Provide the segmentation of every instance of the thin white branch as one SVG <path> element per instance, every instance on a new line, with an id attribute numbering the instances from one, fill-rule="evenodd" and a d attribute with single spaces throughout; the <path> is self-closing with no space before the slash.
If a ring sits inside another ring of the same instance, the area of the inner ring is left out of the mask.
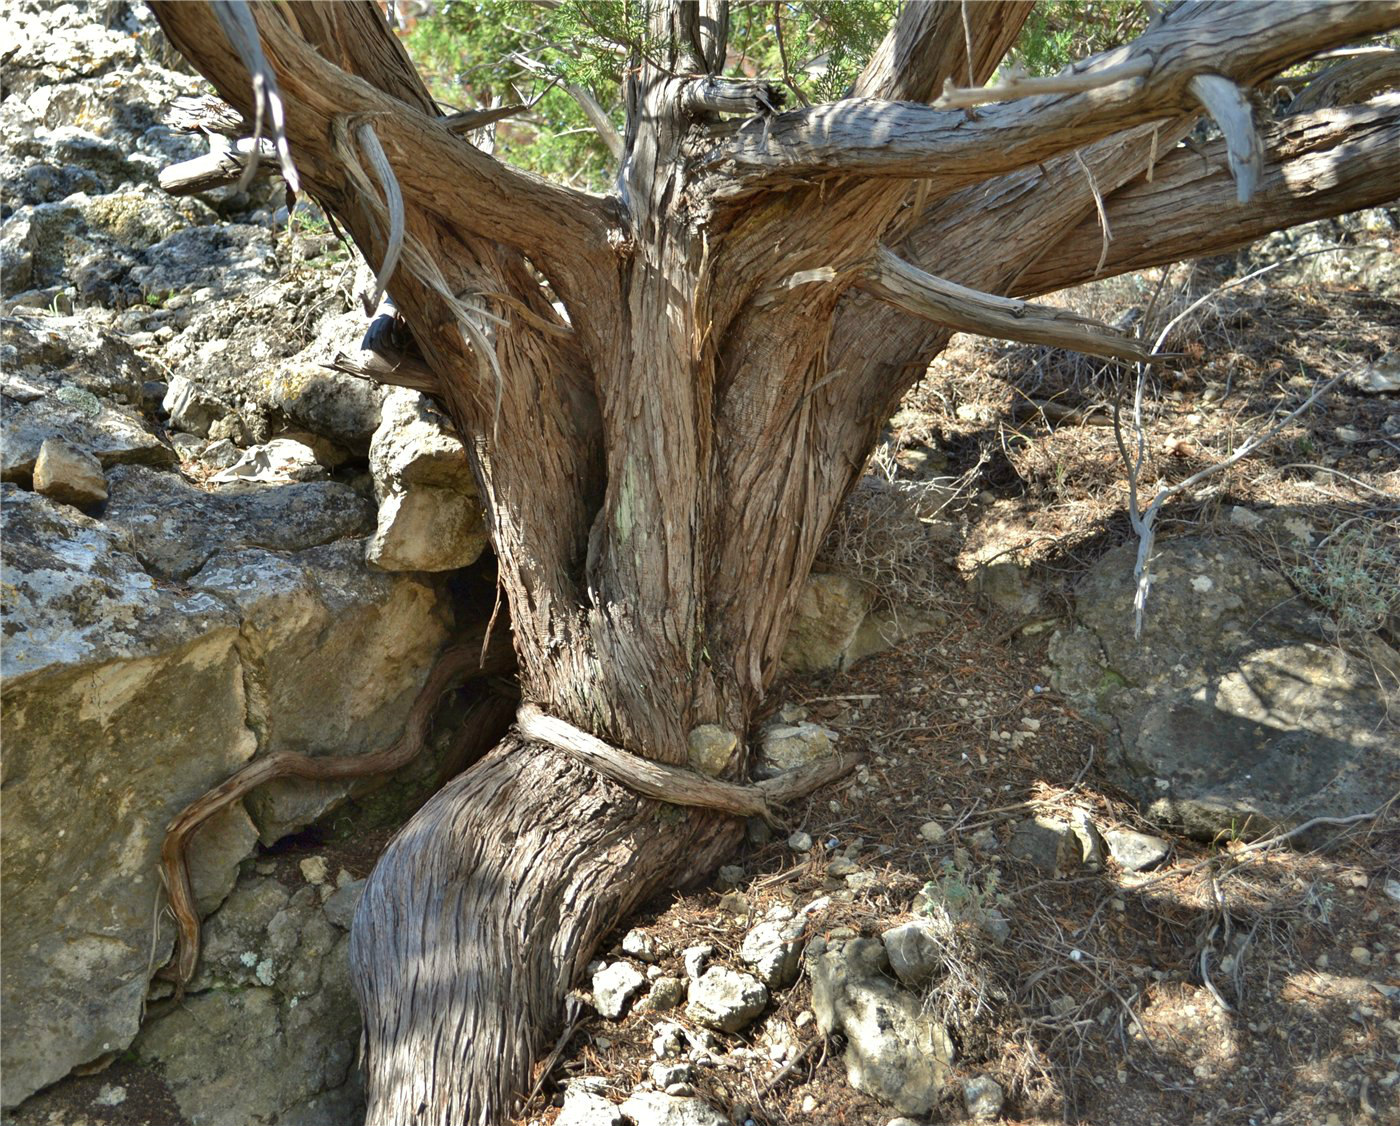
<path id="1" fill-rule="evenodd" d="M 1101 252 L 1095 271 L 1096 276 L 1102 273 L 1104 265 L 1107 260 L 1112 239 L 1112 233 L 1102 194 L 1092 170 L 1077 150 L 1074 155 L 1076 162 L 1084 174 L 1094 201 L 1101 231 Z M 1156 133 L 1154 129 L 1154 146 Z"/>
<path id="2" fill-rule="evenodd" d="M 1129 523 L 1140 540 L 1134 571 L 1136 590 L 1134 601 L 1135 637 L 1140 637 L 1152 580 L 1150 565 L 1155 539 L 1155 521 L 1163 504 L 1208 477 L 1224 471 L 1252 453 L 1286 427 L 1343 378 L 1338 376 L 1316 388 L 1305 401 L 1276 423 L 1247 441 L 1224 460 L 1204 468 L 1183 481 L 1159 490 L 1144 512 L 1139 515 L 1137 505 L 1138 477 L 1143 461 L 1144 431 L 1141 425 L 1141 406 L 1143 379 L 1140 371 L 1135 406 L 1135 429 L 1138 447 L 1137 459 L 1129 459 L 1123 440 L 1118 412 L 1115 408 L 1114 425 L 1120 453 L 1129 471 Z"/>
<path id="3" fill-rule="evenodd" d="M 240 190 L 246 188 L 256 173 L 259 149 L 257 142 L 262 139 L 264 114 L 270 119 L 273 138 L 284 181 L 293 193 L 300 193 L 299 176 L 292 160 L 286 136 L 284 106 L 276 76 L 263 52 L 256 22 L 246 0 L 213 0 L 212 9 L 221 28 L 250 75 L 254 92 L 255 112 L 253 146 L 239 186 Z"/>
<path id="4" fill-rule="evenodd" d="M 993 337 L 1060 347 L 1088 354 L 1130 361 L 1164 360 L 1169 357 L 1151 354 L 1142 341 L 1120 334 L 1105 323 L 1060 308 L 1001 297 L 966 287 L 926 273 L 880 246 L 861 285 L 873 295 L 905 311 L 962 331 Z"/>
<path id="5" fill-rule="evenodd" d="M 588 120 L 614 159 L 621 160 L 624 154 L 624 141 L 603 107 L 589 91 L 582 87 L 565 83 L 561 88 L 580 106 Z"/>
<path id="6" fill-rule="evenodd" d="M 384 194 L 389 218 L 389 233 L 385 251 L 376 279 L 374 295 L 365 307 L 367 315 L 377 308 L 398 263 L 403 246 L 406 223 L 405 205 L 397 179 L 370 123 L 366 122 L 358 128 L 356 135 L 367 164 L 374 173 Z"/>
<path id="7" fill-rule="evenodd" d="M 1238 203 L 1246 203 L 1252 197 L 1262 176 L 1264 154 L 1261 140 L 1254 126 L 1252 110 L 1249 102 L 1237 85 L 1218 75 L 1201 74 L 1191 79 L 1189 87 L 1222 131 L 1226 140 L 1229 166 L 1236 185 Z"/>
<path id="8" fill-rule="evenodd" d="M 948 80 L 941 95 L 933 104 L 937 108 L 966 108 L 1027 97 L 1054 94 L 1076 94 L 1128 81 L 1140 80 L 1151 72 L 1151 59 L 1140 59 L 1093 71 L 1078 72 L 1068 71 L 1048 77 L 1027 77 L 1013 74 L 997 85 L 978 88 L 957 88 Z"/>

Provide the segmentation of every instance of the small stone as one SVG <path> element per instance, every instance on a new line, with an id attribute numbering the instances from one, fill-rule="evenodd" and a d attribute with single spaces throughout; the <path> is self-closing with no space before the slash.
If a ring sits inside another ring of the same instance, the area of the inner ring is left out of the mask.
<path id="1" fill-rule="evenodd" d="M 738 735 L 716 725 L 706 724 L 692 729 L 688 737 L 688 760 L 691 767 L 698 772 L 714 777 L 719 776 L 728 766 L 739 743 Z"/>
<path id="2" fill-rule="evenodd" d="M 1369 965 L 1372 959 L 1371 953 L 1366 947 L 1358 945 L 1352 948 L 1350 952 L 1350 956 L 1353 961 L 1361 965 Z"/>
<path id="3" fill-rule="evenodd" d="M 937 933 L 929 923 L 914 921 L 885 930 L 881 936 L 892 968 L 900 981 L 913 986 L 922 985 L 928 981 L 940 964 L 939 954 L 941 946 Z"/>
<path id="4" fill-rule="evenodd" d="M 121 1105 L 127 1099 L 127 1091 L 125 1087 L 111 1084 L 103 1084 L 93 1101 L 96 1105 L 112 1107 Z"/>
<path id="5" fill-rule="evenodd" d="M 33 483 L 35 491 L 54 500 L 80 508 L 88 507 L 106 500 L 108 495 L 106 482 L 100 462 L 90 453 L 80 450 L 57 438 L 47 438 L 42 443 L 33 471 Z"/>
<path id="6" fill-rule="evenodd" d="M 968 1114 L 975 1119 L 988 1120 L 1000 1116 L 1004 1102 L 1004 1094 L 1000 1085 L 989 1076 L 978 1076 L 964 1082 L 963 1087 L 964 1104 Z"/>
<path id="7" fill-rule="evenodd" d="M 653 1055 L 658 1059 L 663 1059 L 680 1056 L 685 1049 L 686 1041 L 684 1029 L 679 1025 L 668 1022 L 659 1026 L 652 1042 Z"/>
<path id="8" fill-rule="evenodd" d="M 766 1007 L 769 997 L 768 989 L 752 975 L 738 972 L 722 967 L 712 967 L 693 982 L 690 990 L 686 1013 L 689 1018 L 709 1027 L 728 1032 L 737 1032 L 753 1021 Z"/>
<path id="9" fill-rule="evenodd" d="M 801 1109 L 804 1114 L 811 1115 L 816 1109 L 818 1105 L 817 1100 L 811 1094 L 804 1096 L 801 1106 Z"/>
<path id="10" fill-rule="evenodd" d="M 937 821 L 929 821 L 920 826 L 919 834 L 925 841 L 935 844 L 942 843 L 946 837 L 946 832 Z"/>
<path id="11" fill-rule="evenodd" d="M 300 871 L 303 877 L 309 884 L 318 885 L 326 883 L 329 875 L 328 865 L 326 859 L 320 856 L 312 856 L 301 860 L 298 865 Z"/>
<path id="12" fill-rule="evenodd" d="M 595 1009 L 606 1018 L 615 1020 L 621 1017 L 630 999 L 647 984 L 644 975 L 629 963 L 619 961 L 596 972 L 592 978 Z"/>
<path id="13" fill-rule="evenodd" d="M 1160 863 L 1170 852 L 1170 844 L 1161 838 L 1152 835 L 1124 829 L 1112 829 L 1103 834 L 1111 857 L 1126 871 L 1141 871 L 1149 869 Z"/>
<path id="14" fill-rule="evenodd" d="M 804 1009 L 797 1014 L 795 1021 L 796 1027 L 800 1029 L 806 1027 L 816 1018 L 810 1009 Z"/>
<path id="15" fill-rule="evenodd" d="M 668 1085 L 663 1089 L 665 1094 L 673 1098 L 682 1098 L 694 1095 L 694 1090 L 691 1084 L 686 1082 L 679 1082 Z"/>
<path id="16" fill-rule="evenodd" d="M 694 1068 L 690 1063 L 680 1062 L 668 1062 L 663 1060 L 653 1064 L 650 1072 L 653 1083 L 659 1089 L 663 1090 L 674 1084 L 692 1082 L 695 1076 Z"/>
<path id="17" fill-rule="evenodd" d="M 770 727 L 762 735 L 760 764 L 770 775 L 806 766 L 819 759 L 831 756 L 834 752 L 835 732 L 817 724 L 804 722 L 799 724 Z"/>
<path id="18" fill-rule="evenodd" d="M 563 1108 L 555 1122 L 555 1126 L 622 1126 L 624 1120 L 619 1109 L 600 1093 L 588 1090 L 582 1082 L 569 1083 L 564 1099 Z"/>
<path id="19" fill-rule="evenodd" d="M 632 1095 L 619 1108 L 624 1117 L 640 1126 L 730 1126 L 729 1118 L 701 1099 L 692 1097 L 675 1097 L 659 1091 L 641 1091 Z"/>
<path id="20" fill-rule="evenodd" d="M 832 877 L 843 878 L 861 870 L 859 865 L 852 860 L 842 857 L 837 857 L 830 862 L 827 869 L 827 874 Z"/>
<path id="21" fill-rule="evenodd" d="M 716 879 L 716 886 L 722 890 L 738 886 L 745 879 L 745 870 L 739 865 L 724 865 L 719 869 Z"/>
<path id="22" fill-rule="evenodd" d="M 749 901 L 744 895 L 736 891 L 732 891 L 724 894 L 720 899 L 719 910 L 724 913 L 736 916 L 747 916 L 750 909 Z"/>
<path id="23" fill-rule="evenodd" d="M 646 963 L 655 963 L 661 955 L 660 945 L 654 937 L 640 928 L 634 928 L 624 935 L 621 945 L 623 952 Z"/>
<path id="24" fill-rule="evenodd" d="M 1027 861 L 1048 876 L 1063 875 L 1079 867 L 1083 861 L 1083 850 L 1078 837 L 1068 823 L 1055 818 L 1039 815 L 1034 818 L 1020 823 L 1015 831 L 1009 849 L 1012 856 Z"/>
<path id="25" fill-rule="evenodd" d="M 673 1009 L 685 999 L 687 985 L 680 979 L 672 976 L 660 976 L 655 979 L 647 996 L 638 1003 L 636 1011 L 661 1012 Z"/>
<path id="26" fill-rule="evenodd" d="M 799 970 L 805 919 L 795 915 L 789 907 L 781 906 L 770 911 L 766 919 L 749 930 L 741 943 L 740 955 L 769 989 L 785 986 L 796 980 Z"/>
<path id="27" fill-rule="evenodd" d="M 699 976 L 707 962 L 715 953 L 715 947 L 710 944 L 703 944 L 685 948 L 682 957 L 687 977 L 693 980 Z"/>
<path id="28" fill-rule="evenodd" d="M 973 834 L 968 843 L 976 852 L 992 852 L 997 850 L 1000 843 L 994 831 L 990 828 L 984 828 Z"/>
<path id="29" fill-rule="evenodd" d="M 885 1126 L 921 1126 L 916 1120 L 904 1116 L 900 1116 L 889 1121 Z"/>
<path id="30" fill-rule="evenodd" d="M 813 840 L 809 833 L 801 831 L 796 831 L 790 835 L 787 841 L 788 847 L 794 851 L 801 852 L 807 852 L 813 847 Z"/>

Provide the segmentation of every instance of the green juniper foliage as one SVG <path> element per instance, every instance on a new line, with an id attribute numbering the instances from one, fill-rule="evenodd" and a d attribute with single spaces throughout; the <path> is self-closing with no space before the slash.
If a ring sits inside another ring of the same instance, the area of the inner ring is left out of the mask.
<path id="1" fill-rule="evenodd" d="M 497 156 L 550 177 L 597 190 L 606 187 L 613 173 L 611 157 L 566 87 L 576 87 L 591 93 L 619 131 L 623 131 L 622 80 L 630 59 L 656 50 L 647 37 L 644 5 L 633 0 L 568 0 L 555 7 L 521 0 L 448 0 L 409 33 L 406 43 L 436 99 L 459 110 L 490 105 L 492 101 L 533 103 L 530 112 L 500 123 L 496 135 Z M 897 7 L 895 0 L 821 0 L 800 4 L 741 1 L 732 5 L 727 74 L 763 78 L 789 85 L 792 101 L 828 102 L 842 96 L 888 29 Z"/>
<path id="2" fill-rule="evenodd" d="M 622 80 L 630 60 L 657 50 L 648 40 L 644 0 L 566 0 L 556 5 L 519 0 L 446 0 L 410 31 L 405 41 L 433 93 L 444 105 L 464 109 L 519 102 L 532 105 L 530 111 L 497 125 L 496 154 L 509 162 L 574 185 L 599 190 L 606 188 L 614 172 L 611 156 L 567 87 L 584 90 L 598 102 L 620 133 L 623 129 Z M 731 6 L 727 73 L 736 77 L 761 77 L 787 87 L 790 105 L 841 99 L 887 31 L 898 10 L 897 0 L 808 0 L 800 3 L 736 0 Z M 1032 76 L 1052 73 L 1080 58 L 1129 40 L 1146 28 L 1151 13 L 1145 0 L 1056 0 L 1036 6 L 1007 62 Z"/>

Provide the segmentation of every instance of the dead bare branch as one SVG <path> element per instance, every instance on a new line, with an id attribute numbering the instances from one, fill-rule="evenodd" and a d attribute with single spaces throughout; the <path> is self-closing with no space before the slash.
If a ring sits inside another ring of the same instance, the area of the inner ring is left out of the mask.
<path id="1" fill-rule="evenodd" d="M 997 296 L 977 291 L 923 272 L 881 246 L 877 253 L 861 286 L 874 295 L 906 311 L 962 331 L 1001 338 L 1061 347 L 1094 355 L 1132 361 L 1166 361 L 1169 357 L 1151 353 L 1140 341 L 1117 332 L 1105 323 L 1066 310 Z"/>

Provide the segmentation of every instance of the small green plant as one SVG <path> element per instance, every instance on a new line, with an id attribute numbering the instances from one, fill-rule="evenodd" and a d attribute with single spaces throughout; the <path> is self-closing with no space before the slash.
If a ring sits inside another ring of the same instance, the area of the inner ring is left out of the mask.
<path id="1" fill-rule="evenodd" d="M 1347 523 L 1329 537 L 1305 564 L 1294 568 L 1291 578 L 1303 593 L 1326 609 L 1336 625 L 1339 635 L 1353 635 L 1373 632 L 1385 626 L 1400 610 L 1400 521 L 1374 522 L 1357 519 Z"/>

